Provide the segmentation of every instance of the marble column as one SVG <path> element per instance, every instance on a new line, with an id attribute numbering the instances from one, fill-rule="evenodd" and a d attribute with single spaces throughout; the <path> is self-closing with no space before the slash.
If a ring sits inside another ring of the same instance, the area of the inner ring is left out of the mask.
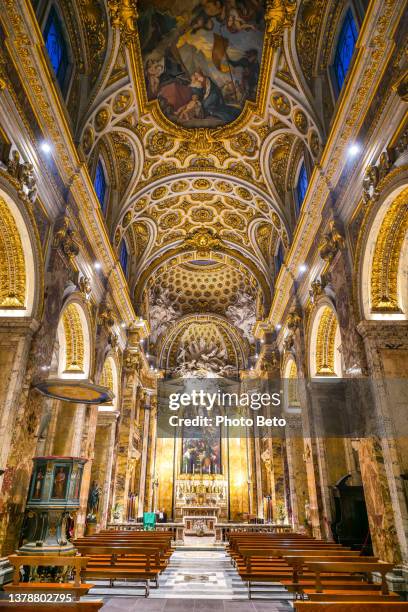
<path id="1" fill-rule="evenodd" d="M 99 412 L 97 421 L 94 450 L 94 459 L 92 467 L 91 482 L 96 481 L 101 489 L 101 495 L 99 504 L 98 519 L 99 528 L 106 528 L 108 520 L 108 512 L 110 499 L 115 440 L 117 417 L 117 412 Z"/>
<path id="2" fill-rule="evenodd" d="M 293 332 L 293 352 L 297 367 L 298 383 L 298 395 L 301 413 L 304 449 L 303 453 L 307 478 L 308 496 L 308 502 L 305 502 L 305 518 L 310 526 L 314 537 L 332 539 L 327 518 L 331 511 L 327 488 L 322 485 L 322 477 L 328 472 L 321 444 L 315 436 L 313 425 L 313 417 L 310 398 L 306 383 L 308 378 L 307 351 L 303 323 Z"/>
<path id="3" fill-rule="evenodd" d="M 135 417 L 136 413 L 137 397 L 137 393 L 140 382 L 137 374 L 140 366 L 139 347 L 139 340 L 129 337 L 129 348 L 125 355 L 122 379 L 122 388 L 120 413 L 115 453 L 115 462 L 113 504 L 121 518 L 121 520 L 125 520 L 131 476 L 131 465 L 134 458 L 132 455 L 134 433 L 136 425 Z"/>
<path id="4" fill-rule="evenodd" d="M 372 437 L 360 443 L 359 452 L 362 479 L 366 500 L 374 552 L 384 560 L 396 563 L 403 562 L 405 577 L 408 578 L 408 524 L 407 493 L 405 478 L 408 468 L 408 438 L 405 434 L 407 407 L 406 383 L 408 366 L 408 321 L 375 321 L 362 321 L 357 328 L 363 339 L 372 380 L 375 422 L 381 435 Z M 404 386 L 401 392 L 401 380 Z"/>

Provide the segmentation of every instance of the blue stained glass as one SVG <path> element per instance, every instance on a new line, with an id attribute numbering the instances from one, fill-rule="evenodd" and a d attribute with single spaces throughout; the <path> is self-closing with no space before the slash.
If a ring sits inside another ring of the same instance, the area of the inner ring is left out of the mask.
<path id="1" fill-rule="evenodd" d="M 278 250 L 275 257 L 275 271 L 276 277 L 277 277 L 282 266 L 284 261 L 284 250 L 282 242 L 280 242 L 279 245 Z"/>
<path id="2" fill-rule="evenodd" d="M 299 213 L 307 191 L 308 185 L 308 180 L 306 168 L 304 163 L 302 163 L 298 178 L 296 189 L 297 199 L 297 212 Z"/>
<path id="3" fill-rule="evenodd" d="M 123 239 L 121 243 L 120 250 L 119 259 L 125 276 L 127 275 L 128 257 L 128 252 L 125 241 Z"/>
<path id="4" fill-rule="evenodd" d="M 64 90 L 68 65 L 68 55 L 66 42 L 62 30 L 60 22 L 56 13 L 55 9 L 51 9 L 44 32 L 44 36 L 45 46 L 52 66 L 59 85 L 62 91 Z"/>
<path id="5" fill-rule="evenodd" d="M 343 85 L 352 60 L 355 46 L 358 36 L 357 28 L 351 9 L 348 9 L 344 19 L 338 40 L 333 67 L 336 79 L 337 87 L 339 93 Z"/>
<path id="6" fill-rule="evenodd" d="M 95 176 L 94 185 L 95 191 L 103 211 L 105 210 L 106 185 L 106 180 L 104 168 L 101 160 L 98 160 Z"/>

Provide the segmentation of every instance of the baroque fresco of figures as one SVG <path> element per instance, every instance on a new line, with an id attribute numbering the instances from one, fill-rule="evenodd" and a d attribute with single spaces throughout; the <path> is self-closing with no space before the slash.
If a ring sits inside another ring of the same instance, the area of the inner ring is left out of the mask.
<path id="1" fill-rule="evenodd" d="M 239 116 L 246 101 L 255 101 L 261 61 L 264 32 L 264 0 L 142 0 L 140 4 L 139 30 L 148 99 L 158 101 L 165 116 L 173 122 L 184 127 L 216 127 L 228 124 Z"/>

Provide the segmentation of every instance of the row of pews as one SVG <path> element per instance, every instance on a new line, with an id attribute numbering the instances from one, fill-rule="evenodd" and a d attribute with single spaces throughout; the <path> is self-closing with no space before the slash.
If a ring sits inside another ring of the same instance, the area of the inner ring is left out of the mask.
<path id="1" fill-rule="evenodd" d="M 172 533 L 153 531 L 135 531 L 121 532 L 104 530 L 96 534 L 77 539 L 73 543 L 80 554 L 88 558 L 88 562 L 83 574 L 86 579 L 99 579 L 108 580 L 112 587 L 116 580 L 125 580 L 131 583 L 143 583 L 145 587 L 145 598 L 149 595 L 150 585 L 152 581 L 157 589 L 159 574 L 166 568 L 172 553 L 171 543 L 172 539 Z"/>
<path id="2" fill-rule="evenodd" d="M 393 569 L 393 565 L 380 561 L 377 557 L 361 556 L 359 552 L 348 549 L 339 544 L 317 540 L 305 535 L 293 533 L 276 534 L 230 533 L 227 550 L 241 577 L 248 585 L 248 595 L 251 600 L 251 585 L 256 583 L 279 582 L 295 595 L 295 610 L 310 612 L 334 612 L 338 610 L 356 610 L 360 612 L 379 610 L 408 611 L 408 603 L 401 602 L 397 594 L 389 592 L 385 575 Z M 373 574 L 379 578 L 379 583 L 373 583 Z"/>
<path id="3" fill-rule="evenodd" d="M 121 532 L 105 530 L 93 535 L 76 539 L 73 543 L 78 552 L 76 556 L 38 555 L 10 555 L 9 559 L 14 568 L 13 581 L 3 587 L 9 599 L 0 601 L 0 609 L 4 609 L 21 607 L 22 600 L 31 604 L 30 609 L 40 612 L 44 609 L 50 610 L 53 606 L 49 603 L 51 595 L 55 603 L 60 604 L 60 609 L 87 612 L 101 609 L 103 601 L 80 600 L 94 585 L 91 580 L 107 580 L 112 587 L 117 580 L 127 580 L 127 587 L 134 586 L 138 588 L 143 584 L 145 597 L 149 596 L 151 582 L 157 589 L 159 575 L 166 568 L 172 553 L 171 543 L 173 534 L 160 531 L 131 531 Z M 40 567 L 59 568 L 69 573 L 69 580 L 62 582 L 48 582 L 44 580 L 22 580 L 21 568 L 29 568 L 30 573 Z"/>

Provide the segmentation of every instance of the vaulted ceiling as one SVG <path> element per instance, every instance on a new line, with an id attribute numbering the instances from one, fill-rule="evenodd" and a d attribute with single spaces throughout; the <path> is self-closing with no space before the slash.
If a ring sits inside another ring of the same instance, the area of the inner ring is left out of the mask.
<path id="1" fill-rule="evenodd" d="M 239 309 L 258 320 L 267 314 L 273 294 L 276 252 L 279 244 L 288 249 L 294 229 L 293 191 L 300 161 L 307 158 L 310 169 L 320 155 L 331 106 L 323 100 L 327 92 L 315 91 L 315 77 L 329 61 L 320 46 L 323 29 L 329 39 L 339 13 L 338 2 L 282 0 L 200 0 L 108 1 L 106 9 L 95 0 L 86 0 L 85 7 L 91 13 L 106 10 L 107 29 L 97 34 L 104 37 L 105 51 L 102 69 L 78 128 L 78 138 L 92 176 L 98 159 L 102 155 L 109 174 L 110 202 L 106 216 L 114 247 L 119 249 L 123 239 L 130 251 L 129 283 L 138 313 L 153 320 L 151 310 L 160 318 L 161 309 L 171 309 L 171 317 L 152 332 L 151 353 L 155 353 L 174 327 L 192 316 L 215 316 L 210 325 L 234 325 L 248 359 L 255 351 L 253 339 L 238 321 Z"/>

